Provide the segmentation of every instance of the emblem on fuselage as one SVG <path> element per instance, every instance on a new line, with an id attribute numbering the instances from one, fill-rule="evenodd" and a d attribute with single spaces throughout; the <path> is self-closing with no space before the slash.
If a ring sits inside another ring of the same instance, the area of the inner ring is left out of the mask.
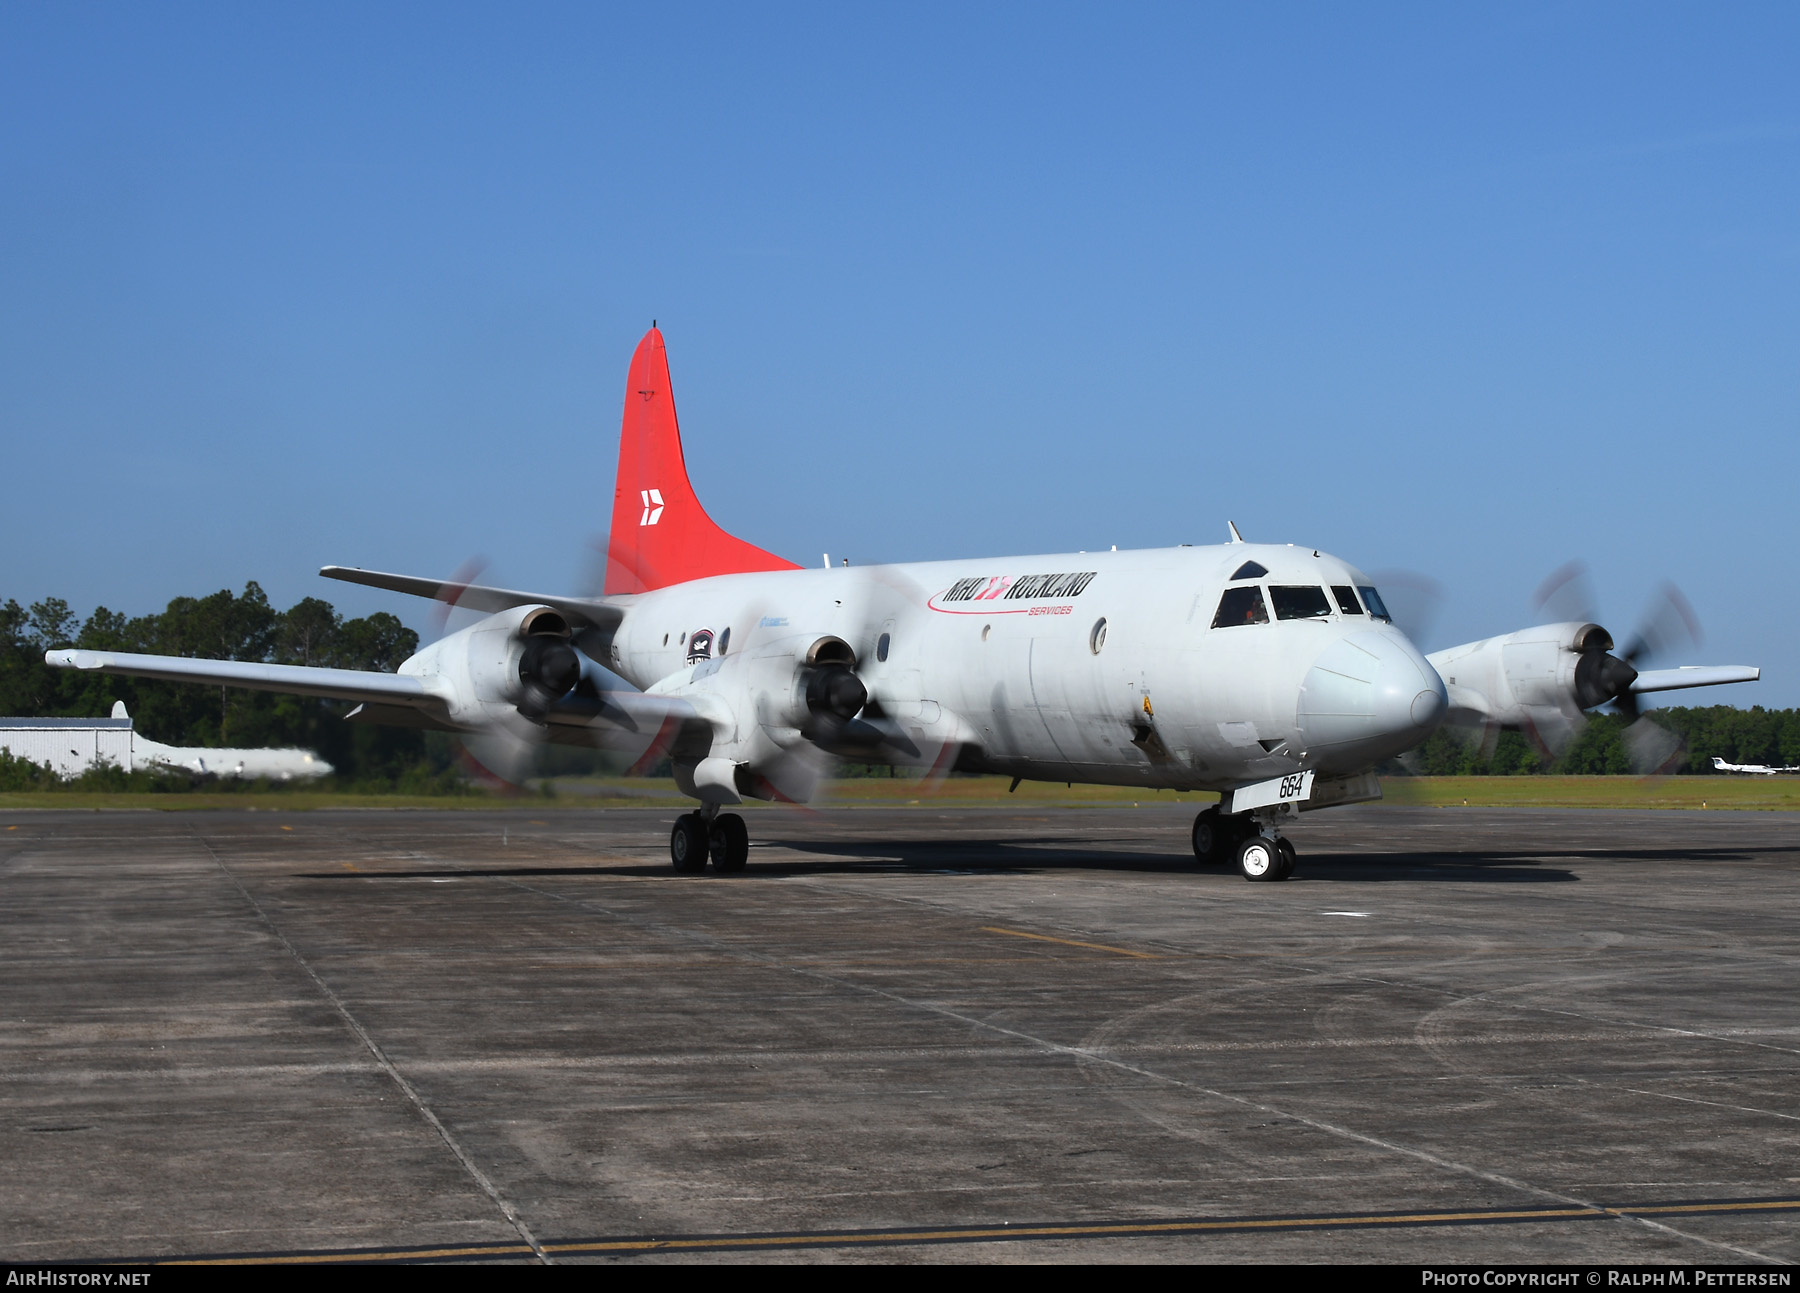
<path id="1" fill-rule="evenodd" d="M 709 659 L 713 656 L 714 634 L 710 628 L 704 628 L 693 631 L 689 636 L 687 647 L 687 662 L 691 664 L 701 660 Z"/>

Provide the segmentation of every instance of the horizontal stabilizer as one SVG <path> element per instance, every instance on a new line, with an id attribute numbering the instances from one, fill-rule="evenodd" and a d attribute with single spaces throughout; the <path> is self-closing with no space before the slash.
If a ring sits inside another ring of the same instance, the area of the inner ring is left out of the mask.
<path id="1" fill-rule="evenodd" d="M 45 662 L 54 667 L 149 678 L 175 682 L 199 683 L 348 700 L 438 708 L 442 701 L 417 677 L 378 672 L 73 649 L 45 652 Z"/>
<path id="2" fill-rule="evenodd" d="M 1755 681 L 1760 680 L 1760 668 L 1750 666 L 1686 666 L 1672 669 L 1639 672 L 1629 688 L 1632 693 L 1643 693 Z"/>
<path id="3" fill-rule="evenodd" d="M 607 631 L 616 627 L 623 615 L 622 607 L 596 599 L 559 596 L 337 566 L 325 566 L 318 572 L 325 577 L 434 600 L 482 613 L 494 613 L 519 606 L 540 605 L 552 607 L 577 624 Z"/>

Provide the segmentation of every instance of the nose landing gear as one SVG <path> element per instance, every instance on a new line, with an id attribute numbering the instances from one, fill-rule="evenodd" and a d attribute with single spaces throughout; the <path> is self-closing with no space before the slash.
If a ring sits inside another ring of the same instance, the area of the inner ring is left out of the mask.
<path id="1" fill-rule="evenodd" d="M 715 872 L 723 874 L 740 872 L 746 868 L 749 847 L 747 827 L 739 814 L 719 813 L 716 806 L 703 810 L 686 813 L 676 819 L 671 833 L 670 854 L 674 870 L 681 874 L 697 874 L 703 871 L 710 857 Z"/>
<path id="2" fill-rule="evenodd" d="M 1291 875 L 1296 857 L 1293 845 L 1284 838 L 1271 838 L 1260 833 L 1248 837 L 1239 845 L 1236 858 L 1239 871 L 1249 881 L 1272 881 L 1285 880 Z"/>
<path id="3" fill-rule="evenodd" d="M 1224 816 L 1215 805 L 1197 814 L 1192 830 L 1192 841 L 1196 859 L 1204 866 L 1232 861 L 1247 881 L 1285 881 L 1292 873 L 1297 857 L 1291 842 L 1279 834 L 1277 824 L 1279 814 L 1253 812 Z"/>

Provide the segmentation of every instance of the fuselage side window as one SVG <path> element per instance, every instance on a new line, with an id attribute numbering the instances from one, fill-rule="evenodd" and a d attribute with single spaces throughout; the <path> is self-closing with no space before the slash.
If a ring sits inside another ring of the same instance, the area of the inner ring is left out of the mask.
<path id="1" fill-rule="evenodd" d="M 1225 589 L 1211 627 L 1220 628 L 1241 625 L 1267 623 L 1269 618 L 1260 586 L 1253 585 Z"/>
<path id="2" fill-rule="evenodd" d="M 1269 588 L 1277 620 L 1291 620 L 1328 617 L 1331 612 L 1330 604 L 1322 587 L 1310 585 L 1300 586 L 1284 586 L 1275 585 Z"/>
<path id="3" fill-rule="evenodd" d="M 1371 586 L 1359 586 L 1358 590 L 1365 605 L 1372 617 L 1391 623 L 1392 617 L 1375 588 Z"/>
<path id="4" fill-rule="evenodd" d="M 1332 592 L 1337 602 L 1340 612 L 1345 615 L 1359 615 L 1363 614 L 1362 608 L 1357 601 L 1354 589 L 1350 586 L 1332 586 Z"/>

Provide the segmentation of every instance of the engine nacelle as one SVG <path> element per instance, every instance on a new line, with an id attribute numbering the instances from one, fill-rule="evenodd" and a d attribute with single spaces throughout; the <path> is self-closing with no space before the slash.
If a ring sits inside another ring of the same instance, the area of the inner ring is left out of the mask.
<path id="1" fill-rule="evenodd" d="M 515 726 L 518 719 L 534 725 L 581 681 L 582 659 L 572 644 L 570 626 L 562 614 L 548 606 L 522 606 L 494 614 L 423 649 L 401 667 L 401 672 L 434 681 L 434 689 L 444 696 L 451 720 L 468 727 Z"/>
<path id="2" fill-rule="evenodd" d="M 1441 651 L 1428 658 L 1446 683 L 1451 719 L 1520 728 L 1538 728 L 1549 714 L 1566 716 L 1603 704 L 1628 691 L 1637 674 L 1628 663 L 1609 654 L 1615 643 L 1602 626 L 1585 622 L 1566 622 L 1535 627 Z"/>
<path id="3" fill-rule="evenodd" d="M 801 648 L 804 638 L 754 651 L 745 665 L 746 682 L 758 686 L 758 721 L 766 727 L 796 733 L 812 733 L 821 726 L 839 728 L 861 712 L 869 700 L 866 687 L 855 671 L 857 660 L 853 647 L 839 637 L 826 635 Z"/>

